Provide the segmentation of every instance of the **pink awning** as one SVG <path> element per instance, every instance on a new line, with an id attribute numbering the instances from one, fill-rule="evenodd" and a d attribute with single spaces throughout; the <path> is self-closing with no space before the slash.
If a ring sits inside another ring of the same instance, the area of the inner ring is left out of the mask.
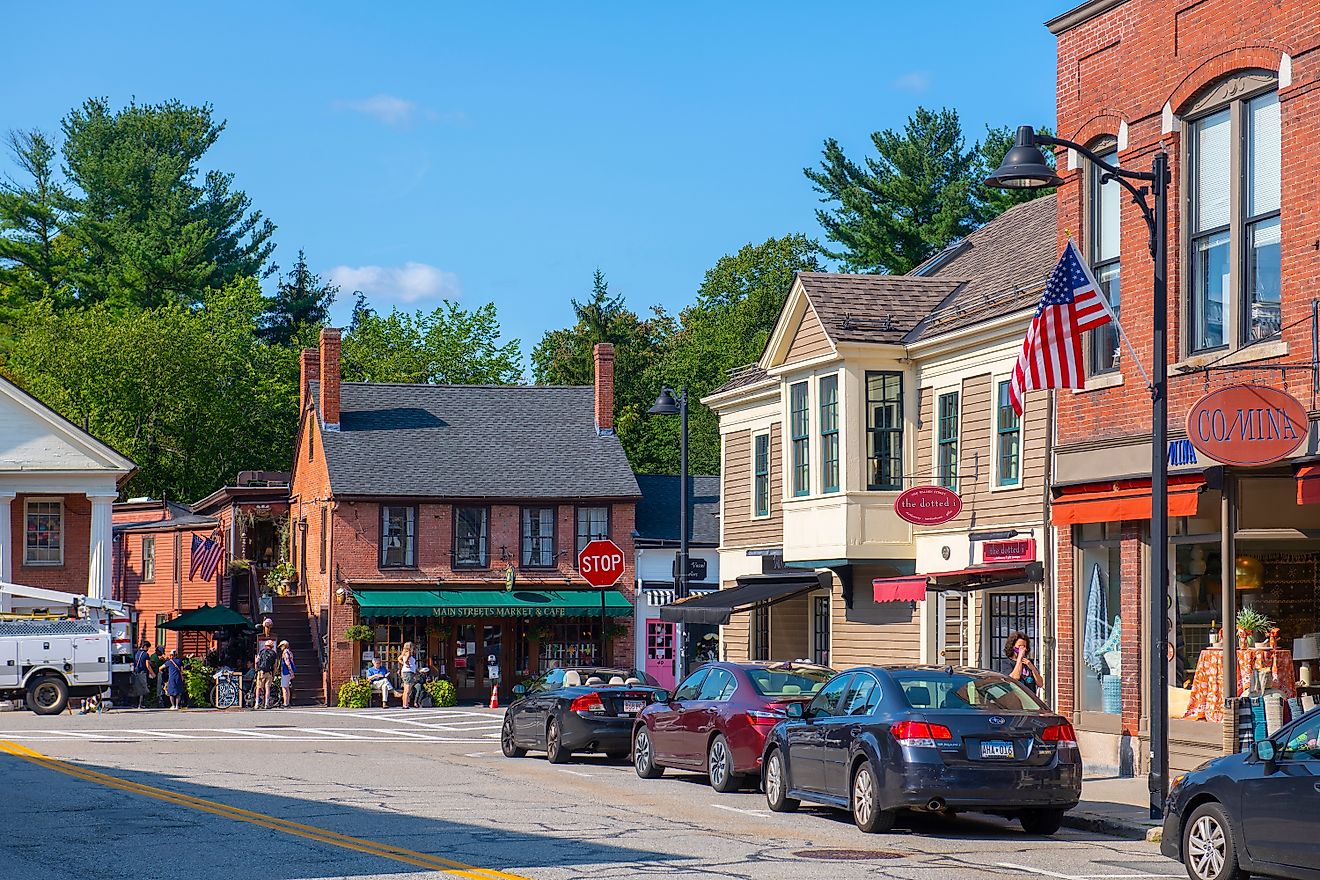
<path id="1" fill-rule="evenodd" d="M 925 599 L 927 590 L 927 577 L 923 575 L 888 578 L 878 578 L 873 580 L 873 593 L 874 601 L 878 603 L 901 601 L 919 601 Z"/>

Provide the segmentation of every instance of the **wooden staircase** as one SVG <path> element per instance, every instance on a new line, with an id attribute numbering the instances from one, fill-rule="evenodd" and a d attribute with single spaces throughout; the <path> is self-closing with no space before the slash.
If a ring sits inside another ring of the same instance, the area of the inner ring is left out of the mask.
<path id="1" fill-rule="evenodd" d="M 323 678 L 319 647 L 315 644 L 304 597 L 299 595 L 273 597 L 273 612 L 271 616 L 274 632 L 278 639 L 288 641 L 294 657 L 296 672 L 293 684 L 293 701 L 295 705 L 324 705 Z M 277 665 L 275 700 L 279 700 L 279 670 Z"/>

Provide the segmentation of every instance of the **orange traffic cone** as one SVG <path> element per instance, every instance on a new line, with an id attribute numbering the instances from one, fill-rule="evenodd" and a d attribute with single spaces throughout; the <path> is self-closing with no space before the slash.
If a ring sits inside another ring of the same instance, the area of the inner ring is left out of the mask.
<path id="1" fill-rule="evenodd" d="M 490 709 L 497 709 L 499 705 L 498 684 L 493 684 L 489 706 Z"/>

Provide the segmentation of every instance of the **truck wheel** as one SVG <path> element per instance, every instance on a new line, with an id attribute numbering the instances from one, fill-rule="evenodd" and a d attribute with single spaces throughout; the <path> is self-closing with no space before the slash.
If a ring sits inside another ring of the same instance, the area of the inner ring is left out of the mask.
<path id="1" fill-rule="evenodd" d="M 69 696 L 67 683 L 59 676 L 45 676 L 36 679 L 28 685 L 25 701 L 28 708 L 35 713 L 41 715 L 58 715 L 66 708 Z"/>

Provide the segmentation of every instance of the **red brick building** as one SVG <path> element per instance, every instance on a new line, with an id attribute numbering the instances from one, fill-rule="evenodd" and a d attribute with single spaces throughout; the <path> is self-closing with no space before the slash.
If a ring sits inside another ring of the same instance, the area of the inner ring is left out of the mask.
<path id="1" fill-rule="evenodd" d="M 404 642 L 412 641 L 422 660 L 455 682 L 462 700 L 485 699 L 497 683 L 506 697 L 513 685 L 546 667 L 599 662 L 601 592 L 590 588 L 576 571 L 576 551 L 593 537 L 608 536 L 621 546 L 628 563 L 617 590 L 606 593 L 610 663 L 632 666 L 633 512 L 640 493 L 613 427 L 613 350 L 608 344 L 596 347 L 596 387 L 453 386 L 340 382 L 338 329 L 322 332 L 319 349 L 302 352 L 301 418 L 292 479 L 292 556 L 312 615 L 325 621 L 328 697 L 333 700 L 342 682 L 360 673 L 367 652 L 393 662 Z M 355 644 L 346 638 L 348 627 L 361 622 L 370 625 L 372 638 Z"/>
<path id="2" fill-rule="evenodd" d="M 1320 506 L 1298 503 L 1315 432 L 1286 460 L 1270 467 L 1235 468 L 1191 450 L 1184 426 L 1192 404 L 1212 389 L 1246 383 L 1285 389 L 1316 415 L 1312 307 L 1320 261 L 1320 52 L 1320 7 L 1310 0 L 1240 3 L 1228 0 L 1091 0 L 1047 23 L 1058 39 L 1057 131 L 1129 168 L 1148 170 L 1155 150 L 1167 150 L 1171 164 L 1169 264 L 1170 462 L 1170 744 L 1173 768 L 1188 768 L 1234 744 L 1233 720 L 1197 704 L 1211 675 L 1211 637 L 1244 601 L 1275 619 L 1281 648 L 1320 628 L 1320 531 Z M 1151 397 L 1134 359 L 1111 332 L 1090 339 L 1088 389 L 1057 394 L 1053 482 L 1058 594 L 1057 704 L 1075 719 L 1089 766 L 1144 772 L 1148 723 L 1149 556 Z M 1119 310 L 1121 321 L 1142 365 L 1151 364 L 1152 265 L 1143 217 L 1113 182 L 1105 183 L 1074 154 L 1059 152 L 1058 230 L 1059 248 L 1072 232 Z M 1293 673 L 1277 653 L 1266 655 L 1277 687 L 1291 693 Z"/>

